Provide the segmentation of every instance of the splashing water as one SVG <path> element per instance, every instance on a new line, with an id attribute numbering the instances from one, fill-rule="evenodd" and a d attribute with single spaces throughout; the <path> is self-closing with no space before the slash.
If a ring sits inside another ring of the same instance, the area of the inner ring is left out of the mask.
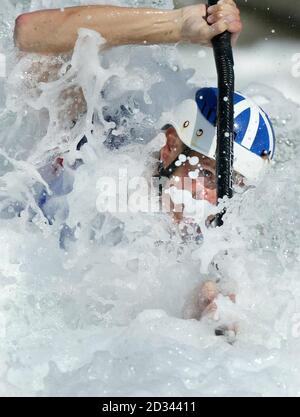
<path id="1" fill-rule="evenodd" d="M 278 139 L 276 162 L 257 187 L 235 197 L 230 204 L 223 228 L 203 230 L 203 243 L 183 242 L 176 228 L 166 214 L 144 212 L 100 213 L 97 209 L 99 179 L 106 175 L 116 179 L 122 168 L 130 178 L 142 176 L 153 163 L 152 152 L 158 149 L 159 143 L 153 139 L 176 103 L 190 96 L 205 78 L 184 64 L 176 47 L 124 47 L 98 53 L 103 41 L 96 33 L 82 28 L 72 57 L 21 56 L 12 46 L 13 19 L 22 11 L 46 7 L 63 7 L 66 2 L 29 1 L 17 6 L 7 0 L 4 4 L 3 28 L 0 35 L 2 48 L 6 52 L 9 77 L 0 79 L 0 376 L 0 395 L 299 395 L 300 301 L 299 263 L 300 257 L 300 212 L 298 158 L 299 104 L 285 98 L 279 86 L 277 90 L 264 84 L 253 84 L 242 90 L 266 108 L 274 122 Z M 215 323 L 182 319 L 182 307 L 191 290 L 208 277 L 219 278 L 223 287 L 237 292 L 237 303 L 229 305 L 226 299 L 218 297 L 221 321 L 239 320 L 239 338 L 233 346 L 214 336 Z M 116 1 L 112 4 L 171 7 L 170 1 Z M 62 154 L 65 161 L 63 176 L 59 166 L 53 171 L 53 160 Z M 77 144 L 85 134 L 89 142 L 78 151 Z M 72 123 L 73 114 L 81 114 L 76 124 Z M 72 5 L 88 3 L 74 0 Z"/>

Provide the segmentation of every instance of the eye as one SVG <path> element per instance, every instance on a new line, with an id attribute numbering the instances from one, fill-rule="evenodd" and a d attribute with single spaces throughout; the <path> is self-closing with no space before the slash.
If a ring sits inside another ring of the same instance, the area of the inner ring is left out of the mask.
<path id="1" fill-rule="evenodd" d="M 207 184 L 215 184 L 216 176 L 215 178 L 215 173 L 209 170 L 205 169 L 204 169 L 202 174 L 203 178 L 207 181 Z"/>
<path id="2" fill-rule="evenodd" d="M 214 176 L 214 175 L 211 171 L 204 169 L 203 170 L 203 176 L 207 178 L 213 178 Z"/>

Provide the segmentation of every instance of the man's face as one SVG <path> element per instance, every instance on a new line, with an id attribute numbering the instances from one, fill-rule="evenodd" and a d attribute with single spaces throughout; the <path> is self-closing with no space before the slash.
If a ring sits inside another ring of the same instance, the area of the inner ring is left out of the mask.
<path id="1" fill-rule="evenodd" d="M 206 200 L 211 204 L 216 205 L 217 201 L 216 180 L 216 165 L 215 161 L 197 152 L 191 151 L 189 159 L 176 169 L 169 181 L 166 187 L 170 187 L 174 186 L 179 189 L 183 189 L 191 192 L 193 198 L 197 200 Z M 184 145 L 178 136 L 176 131 L 172 126 L 165 132 L 166 138 L 166 145 L 161 150 L 160 157 L 165 169 L 180 155 L 184 148 Z M 180 220 L 181 215 L 177 213 L 176 218 Z"/>

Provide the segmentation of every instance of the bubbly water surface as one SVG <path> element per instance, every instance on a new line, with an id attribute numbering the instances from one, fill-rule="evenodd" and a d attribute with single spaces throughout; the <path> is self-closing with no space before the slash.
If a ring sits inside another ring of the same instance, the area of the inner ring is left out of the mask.
<path id="1" fill-rule="evenodd" d="M 278 139 L 276 161 L 261 184 L 232 200 L 223 228 L 203 230 L 204 242 L 183 242 L 176 228 L 166 214 L 150 213 L 98 213 L 99 179 L 103 176 L 117 177 L 119 168 L 126 169 L 129 178 L 141 175 L 152 165 L 151 153 L 158 148 L 160 139 L 152 140 L 176 103 L 192 94 L 198 86 L 215 83 L 213 58 L 210 50 L 188 51 L 175 47 L 123 47 L 97 54 L 103 40 L 96 33 L 82 29 L 73 56 L 54 58 L 20 54 L 13 46 L 12 34 L 15 17 L 23 11 L 66 6 L 66 1 L 37 0 L 18 2 L 2 0 L 0 45 L 7 58 L 7 77 L 0 80 L 0 395 L 150 395 L 300 395 L 300 279 L 299 275 L 300 241 L 299 105 L 296 88 L 285 88 L 286 82 L 296 86 L 300 79 L 291 75 L 293 54 L 298 52 L 292 43 L 281 45 L 266 41 L 250 50 L 236 50 L 238 88 L 264 106 L 274 122 Z M 238 302 L 234 305 L 219 296 L 220 322 L 239 321 L 240 331 L 233 346 L 213 333 L 217 323 L 182 319 L 182 307 L 191 290 L 208 277 L 219 277 L 224 288 L 236 291 Z M 66 169 L 58 184 L 49 173 L 49 165 L 54 157 L 64 154 Z M 81 117 L 74 128 L 71 122 L 74 102 L 72 96 L 80 86 L 83 92 Z M 109 2 L 125 5 L 148 5 L 172 7 L 171 1 L 124 1 Z M 282 65 L 274 72 L 265 70 L 266 58 L 272 49 L 274 61 Z M 78 153 L 75 146 L 85 134 L 89 142 Z M 70 168 L 79 159 L 83 160 L 76 170 Z M 71 0 L 68 5 L 91 3 Z"/>

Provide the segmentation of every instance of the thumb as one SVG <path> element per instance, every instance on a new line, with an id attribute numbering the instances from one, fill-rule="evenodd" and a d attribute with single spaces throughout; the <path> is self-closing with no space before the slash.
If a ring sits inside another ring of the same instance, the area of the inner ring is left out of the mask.
<path id="1" fill-rule="evenodd" d="M 210 39 L 211 39 L 217 35 L 218 35 L 228 30 L 229 24 L 226 20 L 222 19 L 209 26 L 209 33 Z"/>

